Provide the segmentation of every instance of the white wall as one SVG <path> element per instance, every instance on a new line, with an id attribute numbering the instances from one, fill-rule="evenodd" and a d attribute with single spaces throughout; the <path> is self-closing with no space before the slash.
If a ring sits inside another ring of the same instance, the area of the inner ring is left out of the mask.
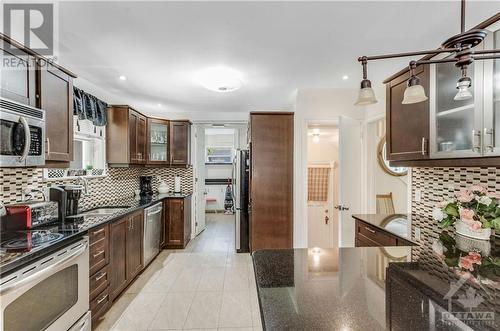
<path id="1" fill-rule="evenodd" d="M 382 169 L 377 160 L 377 149 L 379 141 L 385 134 L 385 125 L 380 124 L 385 122 L 385 117 L 379 120 L 371 122 L 367 125 L 367 158 L 369 187 L 372 189 L 367 190 L 368 194 L 368 204 L 369 212 L 374 213 L 376 212 L 376 200 L 375 196 L 378 194 L 387 194 L 392 191 L 395 210 L 396 213 L 407 213 L 407 176 L 395 177 L 397 176 L 391 176 Z"/>
<path id="2" fill-rule="evenodd" d="M 361 121 L 367 117 L 377 116 L 385 112 L 385 91 L 382 85 L 374 86 L 379 103 L 366 107 L 358 107 L 353 105 L 358 95 L 358 89 L 338 88 L 302 89 L 297 91 L 295 106 L 293 110 L 295 111 L 294 148 L 294 247 L 307 247 L 307 210 L 306 206 L 307 194 L 307 122 L 312 120 L 327 121 L 338 121 L 339 116 L 345 116 L 357 119 Z M 360 191 L 360 199 L 365 200 L 365 195 Z M 362 151 L 358 151 L 363 155 L 362 160 L 366 159 Z M 365 178 L 366 174 L 359 174 Z"/>

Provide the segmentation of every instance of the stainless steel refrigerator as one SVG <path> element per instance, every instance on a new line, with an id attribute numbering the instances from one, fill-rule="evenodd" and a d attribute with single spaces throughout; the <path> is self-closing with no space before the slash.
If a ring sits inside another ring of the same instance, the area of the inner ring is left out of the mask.
<path id="1" fill-rule="evenodd" d="M 249 198 L 249 169 L 250 167 L 249 150 L 243 150 L 237 149 L 233 164 L 233 181 L 232 179 L 233 188 L 235 215 L 235 245 L 237 253 L 249 252 L 249 216 L 248 212 Z"/>

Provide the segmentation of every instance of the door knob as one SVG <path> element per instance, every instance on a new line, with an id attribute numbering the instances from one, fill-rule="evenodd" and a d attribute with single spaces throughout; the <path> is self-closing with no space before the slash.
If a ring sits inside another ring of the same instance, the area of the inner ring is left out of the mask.
<path id="1" fill-rule="evenodd" d="M 327 216 L 325 216 L 325 223 L 327 226 L 329 219 L 329 217 Z"/>

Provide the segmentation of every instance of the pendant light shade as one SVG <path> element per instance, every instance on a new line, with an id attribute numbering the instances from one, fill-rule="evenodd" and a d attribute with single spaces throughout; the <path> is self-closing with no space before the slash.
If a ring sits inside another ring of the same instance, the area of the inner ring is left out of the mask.
<path id="1" fill-rule="evenodd" d="M 354 105 L 359 106 L 369 105 L 374 104 L 378 102 L 376 99 L 375 94 L 371 86 L 371 84 L 370 80 L 366 79 L 364 79 L 361 83 L 361 89 L 360 87 L 358 98 Z"/>
<path id="2" fill-rule="evenodd" d="M 458 101 L 471 99 L 473 96 L 470 90 L 471 84 L 471 79 L 468 77 L 462 77 L 458 80 L 457 85 L 457 87 L 458 91 L 454 98 L 454 100 Z"/>
<path id="3" fill-rule="evenodd" d="M 425 91 L 423 87 L 420 85 L 420 81 L 418 77 L 413 75 L 412 76 L 408 81 L 408 85 L 404 92 L 404 97 L 402 103 L 403 104 L 412 104 L 422 102 L 428 99 L 426 95 L 425 96 Z"/>

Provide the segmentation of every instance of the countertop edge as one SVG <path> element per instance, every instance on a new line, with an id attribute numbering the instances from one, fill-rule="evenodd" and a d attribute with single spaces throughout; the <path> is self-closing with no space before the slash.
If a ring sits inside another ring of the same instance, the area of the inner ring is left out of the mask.
<path id="1" fill-rule="evenodd" d="M 120 218 L 135 212 L 139 210 L 147 208 L 165 199 L 186 198 L 192 196 L 192 193 L 183 193 L 179 194 L 170 193 L 166 194 L 158 194 L 150 201 L 141 205 L 128 208 L 125 211 L 104 217 L 103 218 L 102 222 L 97 222 L 84 229 L 65 238 L 51 245 L 42 248 L 38 251 L 32 253 L 6 264 L 6 265 L 0 267 L 0 278 L 5 277 L 14 272 L 22 268 L 31 262 L 39 259 L 74 241 L 78 240 L 78 238 L 85 236 L 91 230 L 100 226 L 111 223 Z M 116 200 L 111 204 L 120 204 L 121 200 Z"/>

